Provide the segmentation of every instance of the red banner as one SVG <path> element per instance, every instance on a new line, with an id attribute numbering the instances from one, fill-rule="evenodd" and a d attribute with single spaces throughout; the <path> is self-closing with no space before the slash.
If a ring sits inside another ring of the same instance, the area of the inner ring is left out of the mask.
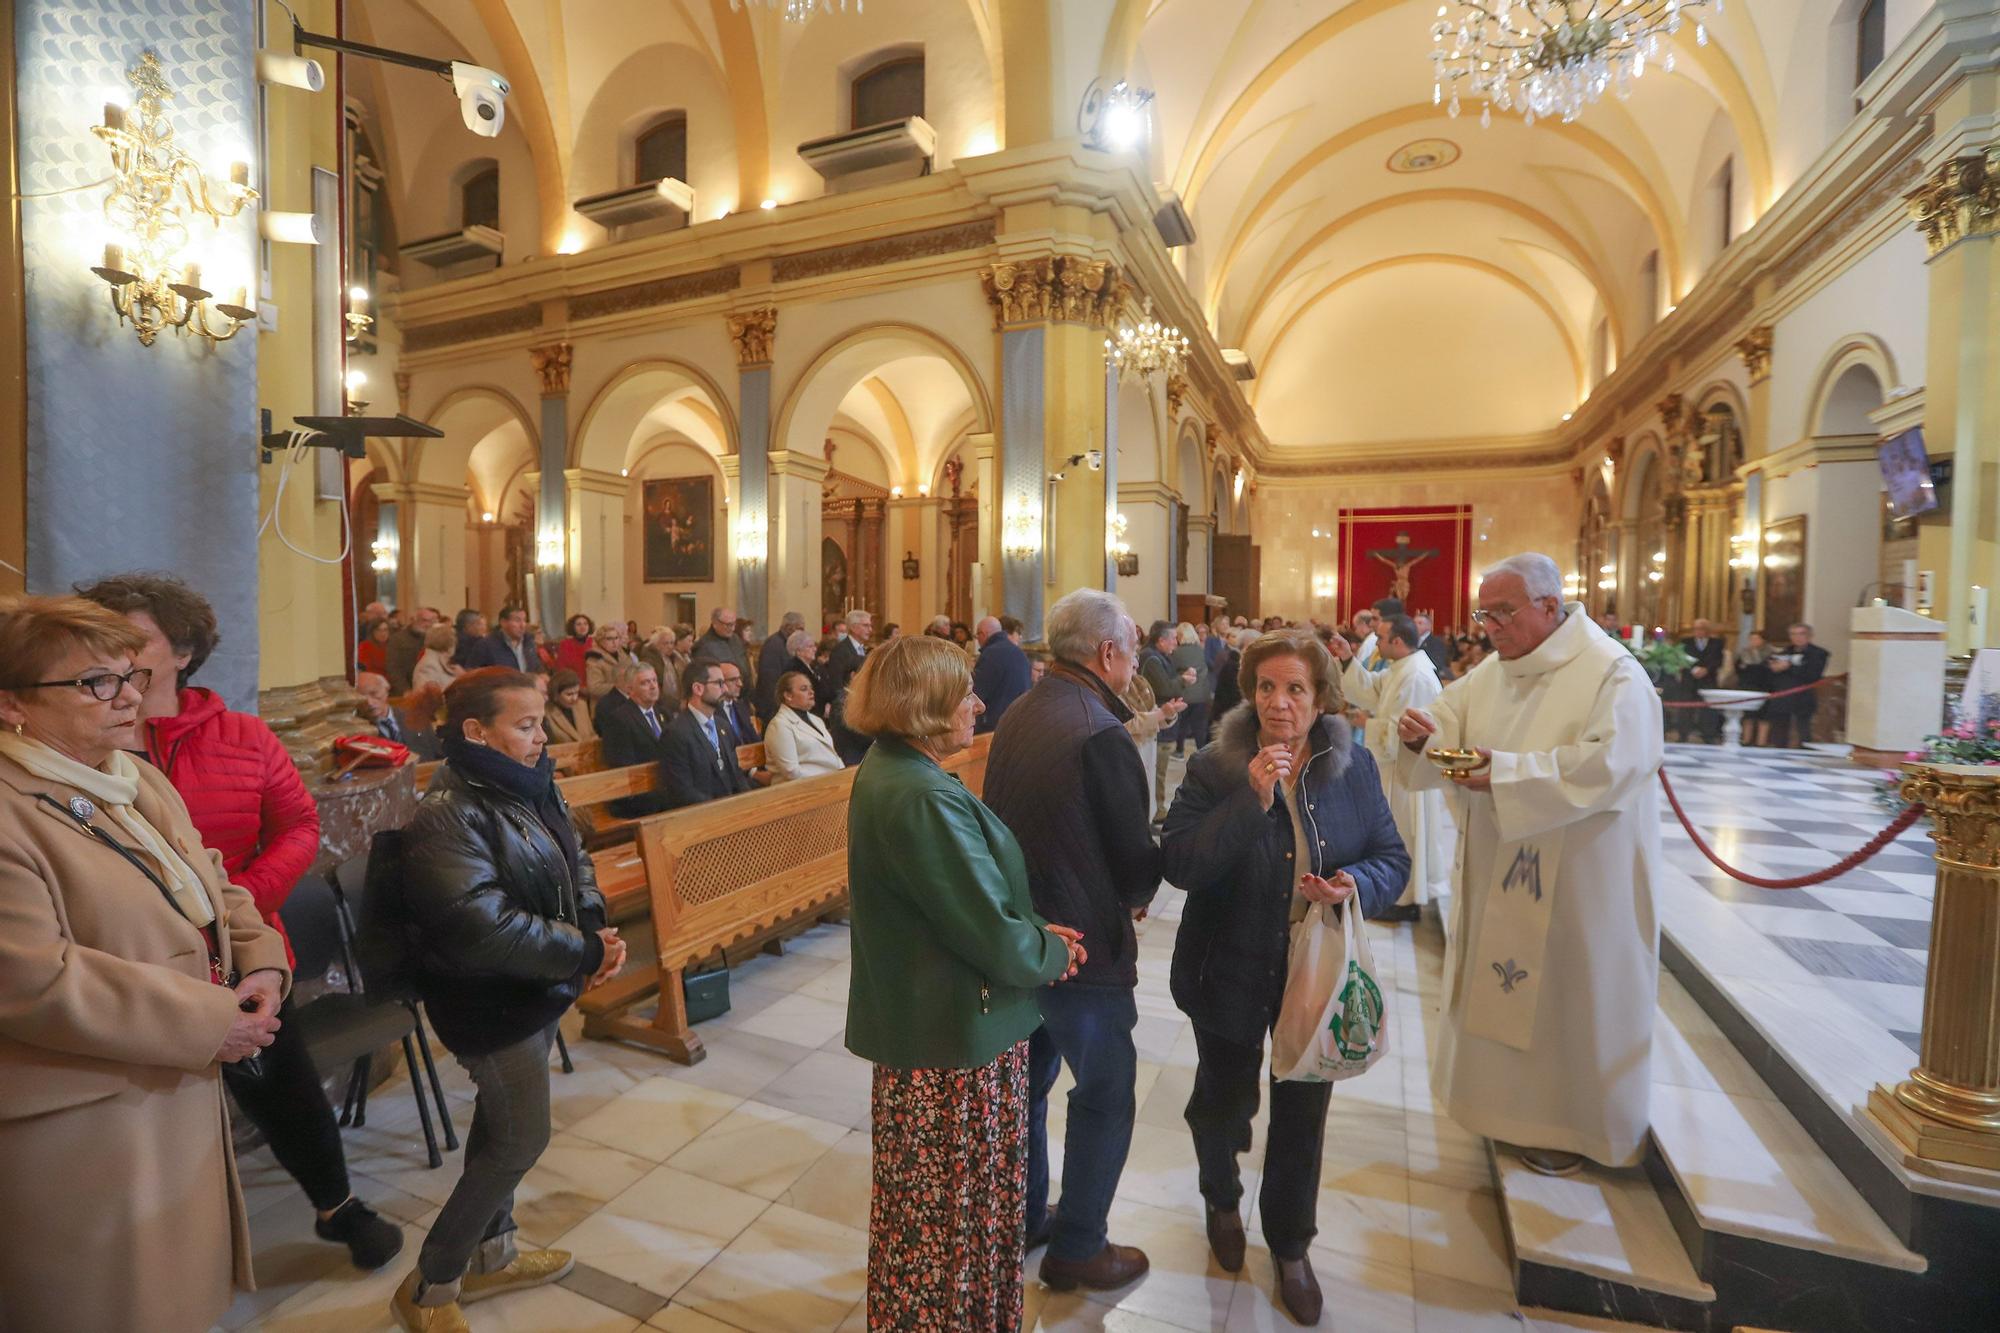
<path id="1" fill-rule="evenodd" d="M 1462 629 L 1468 622 L 1470 608 L 1469 570 L 1472 509 L 1471 505 L 1341 509 L 1338 514 L 1339 583 L 1336 604 L 1341 620 L 1385 597 L 1402 596 L 1407 614 L 1428 613 L 1439 631 Z"/>

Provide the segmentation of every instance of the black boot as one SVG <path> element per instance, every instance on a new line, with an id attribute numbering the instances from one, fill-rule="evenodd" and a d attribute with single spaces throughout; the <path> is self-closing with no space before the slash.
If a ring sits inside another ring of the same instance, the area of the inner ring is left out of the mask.
<path id="1" fill-rule="evenodd" d="M 357 1198 L 351 1197 L 328 1217 L 316 1221 L 315 1232 L 321 1239 L 347 1245 L 354 1266 L 365 1271 L 377 1269 L 399 1254 L 404 1244 L 403 1233 L 398 1225 L 382 1217 Z"/>

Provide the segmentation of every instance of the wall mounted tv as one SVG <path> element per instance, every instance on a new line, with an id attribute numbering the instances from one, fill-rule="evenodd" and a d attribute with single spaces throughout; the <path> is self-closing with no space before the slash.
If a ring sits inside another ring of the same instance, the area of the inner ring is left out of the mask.
<path id="1" fill-rule="evenodd" d="M 1938 509 L 1938 502 L 1922 429 L 1916 427 L 1882 441 L 1878 447 L 1878 460 L 1893 516 L 1897 519 L 1906 519 Z"/>

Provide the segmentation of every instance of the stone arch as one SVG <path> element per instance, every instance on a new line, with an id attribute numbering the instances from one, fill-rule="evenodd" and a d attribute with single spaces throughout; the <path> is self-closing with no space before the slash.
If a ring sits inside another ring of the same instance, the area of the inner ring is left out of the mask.
<path id="1" fill-rule="evenodd" d="M 1657 434 L 1649 432 L 1630 443 L 1627 463 L 1620 468 L 1617 478 L 1617 490 L 1613 497 L 1615 515 L 1622 520 L 1634 520 L 1640 518 L 1639 508 L 1644 484 L 1655 468 L 1662 465 L 1664 458 L 1663 444 Z"/>
<path id="2" fill-rule="evenodd" d="M 1810 435 L 1868 434 L 1875 428 L 1856 409 L 1871 410 L 1880 406 L 1891 389 L 1899 384 L 1892 352 L 1879 338 L 1860 332 L 1838 340 L 1823 358 L 1814 376 L 1807 417 Z M 1866 403 L 1868 378 L 1873 378 L 1873 403 Z"/>
<path id="3" fill-rule="evenodd" d="M 992 432 L 994 421 L 989 391 L 965 354 L 950 342 L 923 328 L 895 322 L 881 322 L 854 329 L 831 342 L 813 357 L 793 385 L 777 415 L 772 436 L 772 447 L 820 455 L 820 434 L 852 390 L 889 363 L 915 358 L 941 361 L 951 369 L 964 389 L 976 432 Z M 950 440 L 933 445 L 931 458 L 920 457 L 914 440 L 907 456 L 897 460 L 898 484 L 909 485 L 929 474 L 949 451 Z"/>
<path id="4" fill-rule="evenodd" d="M 467 485 L 472 454 L 486 439 L 512 427 L 519 430 L 522 444 L 533 457 L 540 438 L 533 419 L 517 399 L 503 389 L 487 385 L 470 385 L 450 391 L 420 418 L 446 432 L 442 438 L 403 441 L 402 478 L 409 481 L 440 485 Z M 395 453 L 394 445 L 384 452 Z"/>
<path id="5" fill-rule="evenodd" d="M 714 454 L 738 453 L 738 429 L 734 406 L 709 374 L 685 361 L 647 356 L 624 366 L 598 391 L 580 417 L 567 452 L 567 466 L 608 472 L 628 467 L 633 446 L 659 432 L 645 430 L 649 418 L 664 405 L 673 404 L 687 420 L 656 424 L 670 425 Z"/>
<path id="6" fill-rule="evenodd" d="M 1173 479 L 1173 486 L 1191 513 L 1206 515 L 1209 511 L 1209 480 L 1202 456 L 1202 435 L 1199 422 L 1191 418 L 1184 418 L 1181 423 L 1176 449 L 1176 467 Z"/>

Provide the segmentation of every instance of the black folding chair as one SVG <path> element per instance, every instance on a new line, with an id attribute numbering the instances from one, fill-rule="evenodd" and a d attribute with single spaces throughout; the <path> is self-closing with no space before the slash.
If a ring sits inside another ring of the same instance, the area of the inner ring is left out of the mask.
<path id="1" fill-rule="evenodd" d="M 298 961 L 297 976 L 318 977 L 337 966 L 344 974 L 348 990 L 332 990 L 295 1012 L 295 1018 L 317 1067 L 328 1070 L 344 1064 L 351 1066 L 339 1119 L 341 1125 L 365 1126 L 373 1053 L 390 1042 L 400 1042 L 408 1066 L 431 1168 L 443 1165 L 430 1112 L 434 1103 L 447 1149 L 458 1149 L 458 1140 L 430 1050 L 419 1006 L 414 1000 L 370 996 L 354 953 L 354 920 L 347 886 L 360 895 L 366 856 L 358 856 L 339 867 L 334 877 L 306 876 L 280 909 Z M 429 1100 L 419 1073 L 419 1058 L 431 1084 Z"/>

